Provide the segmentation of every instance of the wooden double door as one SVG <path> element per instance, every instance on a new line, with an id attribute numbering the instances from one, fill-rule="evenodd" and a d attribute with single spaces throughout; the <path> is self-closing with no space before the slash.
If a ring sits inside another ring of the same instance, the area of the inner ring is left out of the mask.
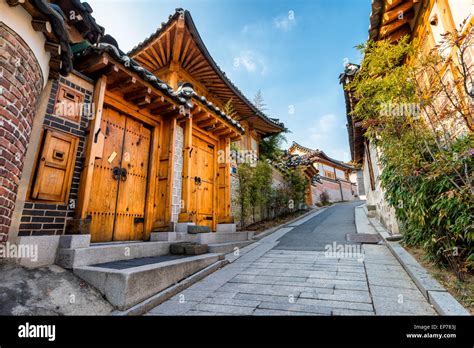
<path id="1" fill-rule="evenodd" d="M 95 159 L 90 199 L 86 213 L 91 220 L 91 242 L 99 242 L 141 240 L 145 239 L 145 210 L 147 195 L 147 187 L 150 158 L 150 148 L 152 129 L 143 123 L 129 116 L 106 106 L 103 112 L 101 123 L 101 131 L 105 136 L 102 158 Z"/>
<path id="2" fill-rule="evenodd" d="M 214 227 L 215 195 L 216 175 L 215 171 L 216 165 L 216 145 L 212 140 L 193 135 L 193 150 L 191 158 L 191 193 L 190 197 L 191 201 L 190 207 L 196 224 L 204 226 Z"/>

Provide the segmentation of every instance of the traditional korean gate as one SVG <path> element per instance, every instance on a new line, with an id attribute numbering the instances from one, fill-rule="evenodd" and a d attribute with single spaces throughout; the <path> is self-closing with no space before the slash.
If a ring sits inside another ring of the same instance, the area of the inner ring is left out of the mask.
<path id="1" fill-rule="evenodd" d="M 197 225 L 213 227 L 214 218 L 213 214 L 214 210 L 214 201 L 215 195 L 214 191 L 215 179 L 215 144 L 194 135 L 193 136 L 193 146 L 191 172 L 192 183 L 191 196 L 191 209 L 195 217 L 195 221 Z"/>
<path id="2" fill-rule="evenodd" d="M 101 129 L 105 136 L 103 156 L 95 161 L 90 200 L 87 214 L 91 219 L 91 241 L 98 242 L 136 240 L 144 240 L 145 210 L 145 205 L 147 186 L 147 179 L 150 150 L 151 130 L 142 123 L 131 117 L 120 113 L 110 108 L 105 108 L 102 116 Z"/>

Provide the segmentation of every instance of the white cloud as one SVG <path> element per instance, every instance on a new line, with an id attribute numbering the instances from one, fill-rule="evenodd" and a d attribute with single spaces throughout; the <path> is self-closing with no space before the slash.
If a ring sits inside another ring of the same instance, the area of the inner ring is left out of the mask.
<path id="1" fill-rule="evenodd" d="M 331 136 L 331 132 L 338 126 L 338 122 L 337 117 L 333 114 L 327 114 L 320 117 L 314 122 L 313 126 L 308 129 L 310 133 L 311 138 L 315 140 L 320 140 L 328 136 Z"/>
<path id="2" fill-rule="evenodd" d="M 290 31 L 296 24 L 296 19 L 293 11 L 289 11 L 288 14 L 279 16 L 273 19 L 274 27 L 280 30 L 286 32 Z"/>
<path id="3" fill-rule="evenodd" d="M 259 54 L 251 50 L 247 50 L 245 51 L 241 51 L 238 57 L 236 57 L 234 63 L 234 67 L 238 69 L 242 67 L 249 73 L 259 73 L 262 75 L 264 75 L 267 69 L 267 67 L 265 63 L 265 59 Z"/>

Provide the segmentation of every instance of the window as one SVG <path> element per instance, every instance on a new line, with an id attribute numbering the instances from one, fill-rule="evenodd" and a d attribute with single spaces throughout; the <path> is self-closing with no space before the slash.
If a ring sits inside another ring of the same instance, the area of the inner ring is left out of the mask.
<path id="1" fill-rule="evenodd" d="M 83 105 L 83 95 L 79 92 L 69 88 L 63 85 L 59 85 L 59 89 L 56 100 L 54 112 L 55 115 L 71 120 L 75 122 L 79 122 L 82 113 Z"/>
<path id="2" fill-rule="evenodd" d="M 324 176 L 331 179 L 335 179 L 336 177 L 335 178 L 335 173 L 332 171 L 325 170 L 324 172 Z"/>
<path id="3" fill-rule="evenodd" d="M 44 129 L 42 140 L 38 151 L 35 170 L 29 192 L 29 199 L 34 200 L 61 203 L 65 204 L 70 185 L 76 156 L 77 146 L 77 138 L 70 135 L 48 129 Z"/>
<path id="4" fill-rule="evenodd" d="M 258 141 L 254 138 L 252 136 L 251 141 L 251 149 L 254 151 L 258 152 Z"/>

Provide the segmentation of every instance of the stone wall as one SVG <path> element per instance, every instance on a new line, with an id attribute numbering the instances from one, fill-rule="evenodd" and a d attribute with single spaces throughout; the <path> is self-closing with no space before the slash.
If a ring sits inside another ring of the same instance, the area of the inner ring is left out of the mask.
<path id="1" fill-rule="evenodd" d="M 24 158 L 29 141 L 37 102 L 44 82 L 40 66 L 35 55 L 21 37 L 0 21 L 0 235 L 7 235 L 10 226 L 20 179 L 24 163 Z M 0 241 L 6 238 L 0 236 Z"/>
<path id="2" fill-rule="evenodd" d="M 364 156 L 363 168 L 364 186 L 366 190 L 366 197 L 367 205 L 371 205 L 376 207 L 376 215 L 384 226 L 393 233 L 399 233 L 399 227 L 395 215 L 395 211 L 387 202 L 384 197 L 384 192 L 380 185 L 379 174 L 380 176 L 381 169 L 378 162 L 378 156 L 377 151 L 374 146 L 370 145 L 369 148 L 372 165 L 375 181 L 375 189 L 372 191 L 370 180 L 370 176 L 367 156 Z"/>
<path id="3" fill-rule="evenodd" d="M 184 132 L 184 128 L 177 126 L 176 130 L 174 158 L 173 179 L 174 177 L 173 185 L 172 208 L 172 213 L 171 222 L 178 222 L 178 216 L 179 216 L 182 204 L 182 183 L 183 161 Z"/>

